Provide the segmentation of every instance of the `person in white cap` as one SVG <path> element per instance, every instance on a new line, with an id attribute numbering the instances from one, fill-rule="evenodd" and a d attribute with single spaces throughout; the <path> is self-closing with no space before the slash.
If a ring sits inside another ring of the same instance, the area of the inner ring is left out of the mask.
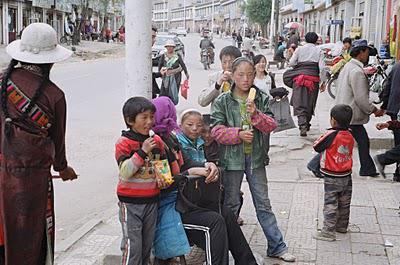
<path id="1" fill-rule="evenodd" d="M 54 224 L 53 191 L 51 167 L 58 172 L 61 179 L 65 181 L 78 178 L 75 172 L 67 163 L 65 151 L 66 105 L 64 93 L 49 78 L 50 71 L 54 63 L 62 61 L 70 57 L 72 52 L 57 44 L 57 35 L 54 29 L 46 23 L 34 23 L 25 28 L 20 39 L 9 44 L 6 49 L 12 59 L 7 69 L 0 77 L 1 86 L 0 99 L 0 206 L 0 264 L 11 265 L 22 264 L 27 265 L 54 264 Z"/>
<path id="2" fill-rule="evenodd" d="M 160 96 L 168 96 L 177 106 L 179 99 L 179 87 L 180 89 L 182 75 L 181 72 L 184 71 L 187 80 L 189 78 L 189 74 L 186 66 L 181 55 L 175 52 L 176 43 L 170 38 L 164 45 L 167 51 L 160 57 L 159 62 L 158 68 L 160 72 L 166 72 L 166 75 L 163 76 L 163 83 L 162 81 Z"/>

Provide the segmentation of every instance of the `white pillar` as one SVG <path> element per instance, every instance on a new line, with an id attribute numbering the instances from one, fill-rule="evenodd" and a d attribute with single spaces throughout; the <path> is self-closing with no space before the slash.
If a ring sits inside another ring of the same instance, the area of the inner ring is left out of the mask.
<path id="1" fill-rule="evenodd" d="M 23 25 L 23 7 L 24 3 L 20 2 L 21 3 L 17 3 L 17 34 L 18 36 L 19 32 L 21 32 Z"/>
<path id="2" fill-rule="evenodd" d="M 126 97 L 141 96 L 151 99 L 152 93 L 152 78 L 151 37 L 151 21 L 152 1 L 139 1 L 125 0 L 126 20 L 126 60 L 125 65 L 126 69 Z"/>
<path id="3" fill-rule="evenodd" d="M 6 46 L 7 45 L 9 40 L 8 35 L 9 35 L 8 26 L 8 2 L 6 1 L 4 1 L 2 6 L 3 8 L 3 42 Z"/>
<path id="4" fill-rule="evenodd" d="M 269 35 L 270 41 L 271 46 L 274 42 L 274 34 L 276 34 L 275 31 L 275 0 L 272 0 L 271 14 L 270 23 L 270 37 Z"/>

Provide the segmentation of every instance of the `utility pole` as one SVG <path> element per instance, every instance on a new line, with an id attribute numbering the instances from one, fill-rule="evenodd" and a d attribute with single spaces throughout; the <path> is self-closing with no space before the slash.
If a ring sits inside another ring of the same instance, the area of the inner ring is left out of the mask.
<path id="1" fill-rule="evenodd" d="M 184 0 L 183 3 L 183 9 L 184 23 L 184 27 L 186 31 L 186 0 Z"/>
<path id="2" fill-rule="evenodd" d="M 275 25 L 275 7 L 276 1 L 274 0 L 272 0 L 271 14 L 270 23 L 270 34 L 269 36 L 271 45 L 274 41 L 274 37 Z"/>
<path id="3" fill-rule="evenodd" d="M 212 2 L 212 6 L 211 21 L 211 35 L 213 35 L 214 29 L 214 0 Z"/>
<path id="4" fill-rule="evenodd" d="M 142 96 L 151 99 L 152 93 L 152 71 L 151 48 L 152 44 L 151 37 L 152 13 L 152 1 L 139 1 L 125 0 L 126 28 L 126 58 L 125 62 L 126 98 L 134 96 Z"/>

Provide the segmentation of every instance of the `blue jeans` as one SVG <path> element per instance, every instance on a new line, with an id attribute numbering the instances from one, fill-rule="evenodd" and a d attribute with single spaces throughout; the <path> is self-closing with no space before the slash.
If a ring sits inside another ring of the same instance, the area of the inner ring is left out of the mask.
<path id="1" fill-rule="evenodd" d="M 278 256 L 288 251 L 281 232 L 278 227 L 275 215 L 273 213 L 268 195 L 268 187 L 265 167 L 255 169 L 251 169 L 251 156 L 245 156 L 245 171 L 241 170 L 229 170 L 225 171 L 223 180 L 225 196 L 224 202 L 225 206 L 229 207 L 237 216 L 240 205 L 240 190 L 244 174 L 245 172 L 250 189 L 258 220 L 268 241 L 267 256 Z"/>

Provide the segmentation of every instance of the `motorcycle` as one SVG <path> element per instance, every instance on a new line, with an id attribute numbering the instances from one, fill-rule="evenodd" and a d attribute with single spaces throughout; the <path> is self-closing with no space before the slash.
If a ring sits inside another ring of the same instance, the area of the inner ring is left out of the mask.
<path id="1" fill-rule="evenodd" d="M 378 94 L 378 98 L 373 101 L 376 105 L 382 102 L 381 97 L 382 92 L 388 77 L 387 72 L 388 65 L 386 65 L 384 61 L 379 58 L 379 56 L 376 56 L 376 63 L 364 67 L 364 72 L 368 78 L 369 82 L 370 91 Z M 333 74 L 328 72 L 328 80 L 326 85 L 327 91 L 331 98 L 335 99 L 336 95 L 336 87 L 337 83 L 336 81 L 338 77 L 340 72 Z"/>
<path id="2" fill-rule="evenodd" d="M 210 53 L 208 49 L 202 49 L 201 52 L 201 63 L 203 64 L 204 68 L 204 70 L 206 70 L 210 69 L 211 62 L 211 58 Z"/>
<path id="3" fill-rule="evenodd" d="M 242 50 L 242 56 L 252 61 L 253 61 L 254 56 L 255 56 L 253 51 L 246 50 Z"/>

